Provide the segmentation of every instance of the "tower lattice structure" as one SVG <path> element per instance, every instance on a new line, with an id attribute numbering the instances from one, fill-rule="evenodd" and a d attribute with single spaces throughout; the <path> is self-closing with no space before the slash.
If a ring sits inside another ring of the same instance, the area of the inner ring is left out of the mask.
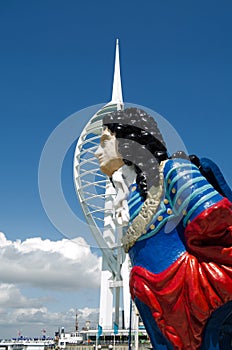
<path id="1" fill-rule="evenodd" d="M 100 299 L 99 324 L 103 330 L 113 329 L 113 321 L 120 326 L 120 307 L 122 311 L 122 327 L 128 330 L 130 323 L 130 305 L 129 282 L 129 258 L 125 254 L 121 246 L 120 241 L 122 233 L 122 228 L 117 225 L 113 216 L 113 203 L 115 195 L 115 190 L 108 178 L 103 174 L 100 171 L 98 162 L 94 154 L 98 146 L 102 129 L 102 119 L 104 115 L 110 112 L 123 109 L 123 102 L 120 70 L 119 49 L 119 43 L 117 38 L 116 44 L 114 73 L 112 95 L 112 99 L 91 118 L 83 130 L 77 142 L 74 158 L 74 179 L 77 195 L 80 201 L 86 220 L 90 227 L 91 231 L 102 254 L 101 282 Z M 114 313 L 114 321 L 112 316 Z"/>

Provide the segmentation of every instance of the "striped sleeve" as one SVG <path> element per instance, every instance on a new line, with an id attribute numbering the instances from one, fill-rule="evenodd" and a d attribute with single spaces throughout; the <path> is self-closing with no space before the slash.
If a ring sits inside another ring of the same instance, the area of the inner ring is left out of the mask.
<path id="1" fill-rule="evenodd" d="M 189 161 L 182 159 L 173 159 L 166 162 L 164 169 L 164 180 L 166 196 L 170 202 L 173 212 L 177 216 L 183 216 L 183 224 L 185 226 L 199 214 L 203 211 L 223 198 L 213 187 L 200 172 L 198 168 Z"/>

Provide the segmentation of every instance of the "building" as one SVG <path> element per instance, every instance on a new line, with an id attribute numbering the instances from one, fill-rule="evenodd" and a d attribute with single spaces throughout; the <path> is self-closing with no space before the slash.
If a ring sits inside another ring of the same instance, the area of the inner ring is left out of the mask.
<path id="1" fill-rule="evenodd" d="M 114 77 L 112 91 L 112 100 L 92 117 L 82 132 L 77 143 L 74 159 L 74 178 L 77 195 L 79 199 L 87 221 L 98 246 L 101 250 L 102 254 L 101 289 L 100 296 L 100 309 L 99 324 L 103 330 L 113 329 L 113 323 L 117 324 L 119 328 L 128 329 L 130 326 L 130 305 L 129 282 L 129 261 L 121 246 L 120 239 L 122 233 L 121 228 L 117 226 L 112 214 L 112 205 L 115 194 L 115 190 L 109 180 L 100 172 L 98 162 L 94 154 L 98 146 L 100 136 L 102 127 L 102 119 L 103 115 L 111 111 L 115 111 L 123 108 L 123 104 L 119 55 L 119 43 L 117 39 L 116 43 Z M 123 314 L 120 316 L 120 308 Z M 114 321 L 112 316 L 114 313 Z"/>

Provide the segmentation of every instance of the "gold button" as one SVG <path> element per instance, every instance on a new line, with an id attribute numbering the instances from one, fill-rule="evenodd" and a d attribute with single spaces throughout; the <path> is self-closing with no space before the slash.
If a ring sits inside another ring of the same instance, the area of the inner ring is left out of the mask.
<path id="1" fill-rule="evenodd" d="M 164 204 L 168 204 L 169 203 L 168 199 L 165 198 L 164 200 Z"/>
<path id="2" fill-rule="evenodd" d="M 185 210 L 183 210 L 182 213 L 183 215 L 187 215 L 187 211 Z"/>
<path id="3" fill-rule="evenodd" d="M 132 192 L 134 192 L 136 190 L 136 186 L 133 186 L 132 188 Z"/>
<path id="4" fill-rule="evenodd" d="M 192 221 L 188 220 L 188 224 L 192 223 L 190 222 Z"/>
<path id="5" fill-rule="evenodd" d="M 181 199 L 178 199 L 177 202 L 178 205 L 181 205 L 182 202 Z"/>
<path id="6" fill-rule="evenodd" d="M 163 220 L 163 216 L 161 215 L 159 216 L 158 217 L 158 221 L 162 221 Z"/>
<path id="7" fill-rule="evenodd" d="M 167 212 L 168 214 L 172 214 L 172 210 L 169 208 L 168 207 Z"/>
<path id="8" fill-rule="evenodd" d="M 151 230 L 155 229 L 155 225 L 153 223 L 150 227 Z"/>
<path id="9" fill-rule="evenodd" d="M 174 188 L 172 188 L 172 192 L 173 194 L 176 193 L 176 189 Z"/>

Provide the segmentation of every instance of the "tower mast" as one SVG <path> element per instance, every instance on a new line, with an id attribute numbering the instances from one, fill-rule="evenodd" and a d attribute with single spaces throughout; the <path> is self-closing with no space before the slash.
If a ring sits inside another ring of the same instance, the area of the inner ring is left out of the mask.
<path id="1" fill-rule="evenodd" d="M 75 322 L 75 331 L 78 332 L 78 315 L 77 310 L 76 308 Z"/>
<path id="2" fill-rule="evenodd" d="M 113 302 L 115 301 L 115 309 L 114 318 L 115 322 L 119 327 L 119 313 L 121 300 L 120 295 L 120 289 L 123 293 L 123 303 L 124 307 L 123 320 L 123 326 L 128 330 L 130 321 L 130 304 L 129 281 L 129 258 L 124 252 L 120 244 L 120 238 L 122 234 L 122 228 L 117 226 L 114 218 L 112 214 L 113 203 L 115 196 L 115 190 L 110 181 L 103 174 L 99 173 L 99 164 L 94 154 L 97 149 L 102 129 L 102 120 L 104 115 L 119 110 L 123 110 L 123 101 L 120 69 L 119 48 L 119 39 L 116 40 L 114 69 L 111 101 L 109 102 L 91 118 L 83 130 L 78 140 L 75 152 L 74 161 L 74 177 L 77 194 L 86 218 L 87 222 L 90 226 L 93 235 L 102 253 L 101 285 L 100 298 L 99 324 L 103 330 L 112 329 Z M 97 188 L 97 195 L 91 195 L 96 193 Z"/>
<path id="3" fill-rule="evenodd" d="M 114 72 L 113 84 L 112 93 L 112 98 L 110 104 L 115 103 L 119 104 L 123 104 L 122 87 L 121 80 L 120 67 L 119 48 L 119 39 L 116 39 L 115 61 Z"/>

